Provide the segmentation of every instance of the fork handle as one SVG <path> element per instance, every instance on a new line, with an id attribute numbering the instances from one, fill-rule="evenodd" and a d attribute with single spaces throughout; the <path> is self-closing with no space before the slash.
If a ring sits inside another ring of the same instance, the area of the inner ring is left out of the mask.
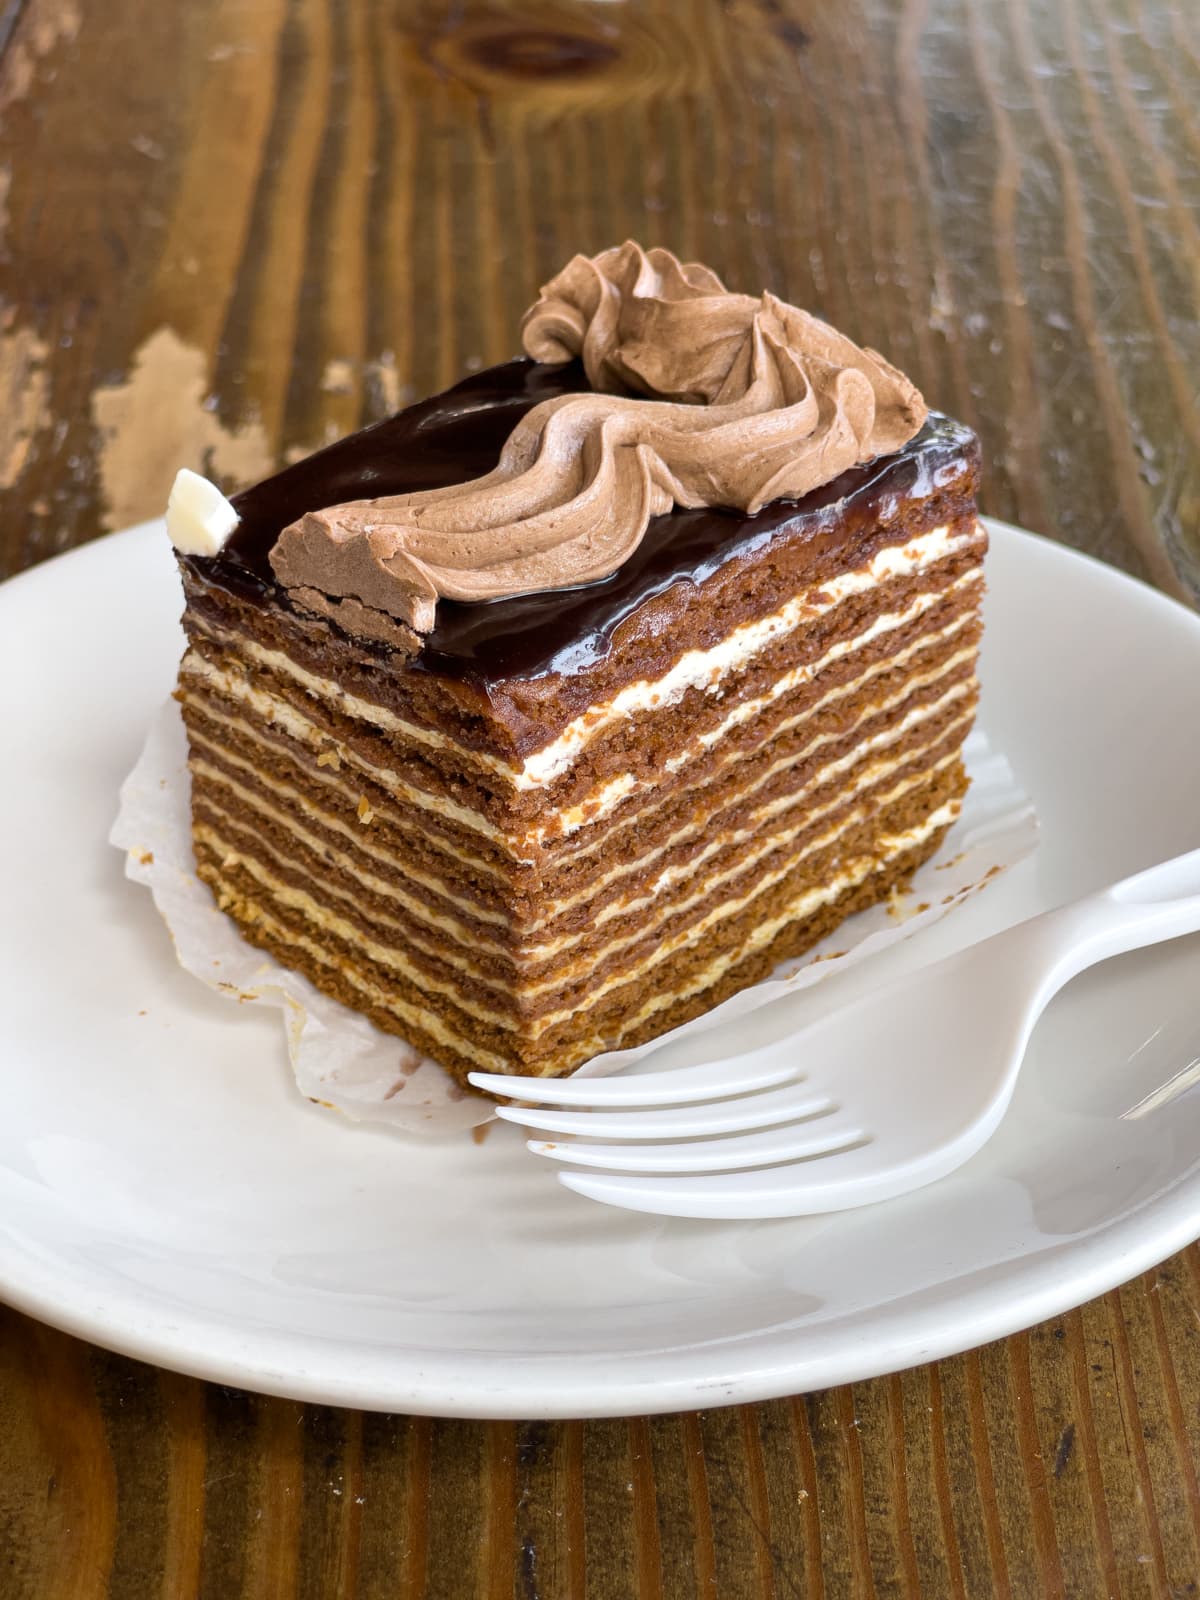
<path id="1" fill-rule="evenodd" d="M 1103 893 L 1123 904 L 1179 903 L 1200 895 L 1200 848 L 1158 864 L 1115 883 Z"/>
<path id="2" fill-rule="evenodd" d="M 1038 944 L 1045 962 L 1046 984 L 1045 1001 L 1071 978 L 1097 962 L 1142 947 L 1200 931 L 1200 850 L 1195 850 L 1131 876 L 1085 898 L 1041 915 Z"/>

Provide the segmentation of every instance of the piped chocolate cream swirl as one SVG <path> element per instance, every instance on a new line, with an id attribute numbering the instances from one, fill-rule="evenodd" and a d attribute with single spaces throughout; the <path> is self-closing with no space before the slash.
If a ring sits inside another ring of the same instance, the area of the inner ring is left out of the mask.
<path id="1" fill-rule="evenodd" d="M 859 463 L 899 450 L 921 427 L 928 410 L 913 384 L 879 355 L 858 346 L 816 318 L 765 293 L 760 299 L 728 292 L 709 269 L 630 242 L 591 259 L 578 256 L 546 286 L 523 320 L 524 349 L 538 362 L 562 362 L 581 355 L 593 392 L 563 394 L 535 406 L 514 428 L 493 471 L 473 481 L 423 492 L 345 503 L 307 514 L 284 529 L 270 554 L 273 571 L 300 605 L 354 622 L 354 629 L 403 645 L 432 629 L 438 598 L 475 602 L 584 585 L 614 573 L 636 551 L 651 518 L 677 507 L 720 506 L 754 513 L 772 500 L 800 498 Z"/>

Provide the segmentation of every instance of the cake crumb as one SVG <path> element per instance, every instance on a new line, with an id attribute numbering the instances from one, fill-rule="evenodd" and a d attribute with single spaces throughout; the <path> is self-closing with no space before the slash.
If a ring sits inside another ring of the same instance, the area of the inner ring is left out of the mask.
<path id="1" fill-rule="evenodd" d="M 316 766 L 321 767 L 328 767 L 335 771 L 340 771 L 340 758 L 336 751 L 328 750 L 320 753 L 317 757 Z"/>
<path id="2" fill-rule="evenodd" d="M 888 916 L 899 922 L 907 921 L 931 909 L 931 902 L 925 901 L 915 904 L 910 903 L 911 890 L 893 886 L 888 895 L 887 902 Z"/>
<path id="3" fill-rule="evenodd" d="M 369 825 L 373 820 L 375 815 L 365 795 L 360 797 L 357 808 L 357 815 L 360 822 L 364 825 Z"/>
<path id="4" fill-rule="evenodd" d="M 141 850 L 136 850 L 132 852 L 138 862 L 146 867 L 154 864 L 155 857 L 153 851 Z"/>
<path id="5" fill-rule="evenodd" d="M 476 1125 L 471 1131 L 473 1142 L 477 1145 L 482 1145 L 495 1123 L 490 1122 L 486 1122 Z"/>
<path id="6" fill-rule="evenodd" d="M 236 999 L 239 1004 L 257 1000 L 260 996 L 255 992 L 249 992 L 242 990 L 232 983 L 222 981 L 217 983 L 217 988 L 222 992 Z M 214 966 L 220 964 L 214 962 Z"/>

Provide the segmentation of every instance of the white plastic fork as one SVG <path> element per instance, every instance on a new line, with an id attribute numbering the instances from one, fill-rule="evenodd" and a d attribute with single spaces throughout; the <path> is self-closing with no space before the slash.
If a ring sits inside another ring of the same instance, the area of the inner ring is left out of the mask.
<path id="1" fill-rule="evenodd" d="M 700 1065 L 629 1077 L 546 1079 L 472 1073 L 471 1084 L 491 1093 L 536 1104 L 499 1106 L 499 1117 L 558 1138 L 529 1140 L 530 1151 L 595 1171 L 560 1171 L 559 1182 L 582 1194 L 625 1209 L 698 1218 L 753 1219 L 835 1211 L 881 1201 L 933 1182 L 959 1167 L 985 1144 L 1008 1109 L 1031 1031 L 1048 1002 L 1070 979 L 1100 960 L 1200 930 L 1200 849 L 974 944 L 756 1051 Z"/>

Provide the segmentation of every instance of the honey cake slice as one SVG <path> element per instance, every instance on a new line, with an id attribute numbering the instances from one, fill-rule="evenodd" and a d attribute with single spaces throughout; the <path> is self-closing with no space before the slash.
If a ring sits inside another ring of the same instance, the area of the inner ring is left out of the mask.
<path id="1" fill-rule="evenodd" d="M 968 786 L 960 749 L 975 716 L 985 535 L 976 513 L 980 447 L 965 426 L 930 412 L 900 448 L 856 462 L 805 493 L 772 499 L 760 509 L 678 504 L 649 516 L 634 549 L 602 578 L 481 600 L 440 597 L 424 632 L 412 627 L 422 596 L 380 621 L 370 586 L 318 589 L 279 577 L 279 543 L 316 510 L 380 504 L 489 481 L 522 421 L 599 393 L 584 361 L 519 360 L 491 369 L 301 461 L 231 500 L 232 534 L 213 553 L 181 550 L 188 646 L 176 689 L 188 730 L 197 870 L 248 940 L 463 1078 L 471 1069 L 562 1076 L 598 1052 L 643 1042 L 706 1010 L 827 936 L 846 916 L 889 897 L 940 845 Z"/>

